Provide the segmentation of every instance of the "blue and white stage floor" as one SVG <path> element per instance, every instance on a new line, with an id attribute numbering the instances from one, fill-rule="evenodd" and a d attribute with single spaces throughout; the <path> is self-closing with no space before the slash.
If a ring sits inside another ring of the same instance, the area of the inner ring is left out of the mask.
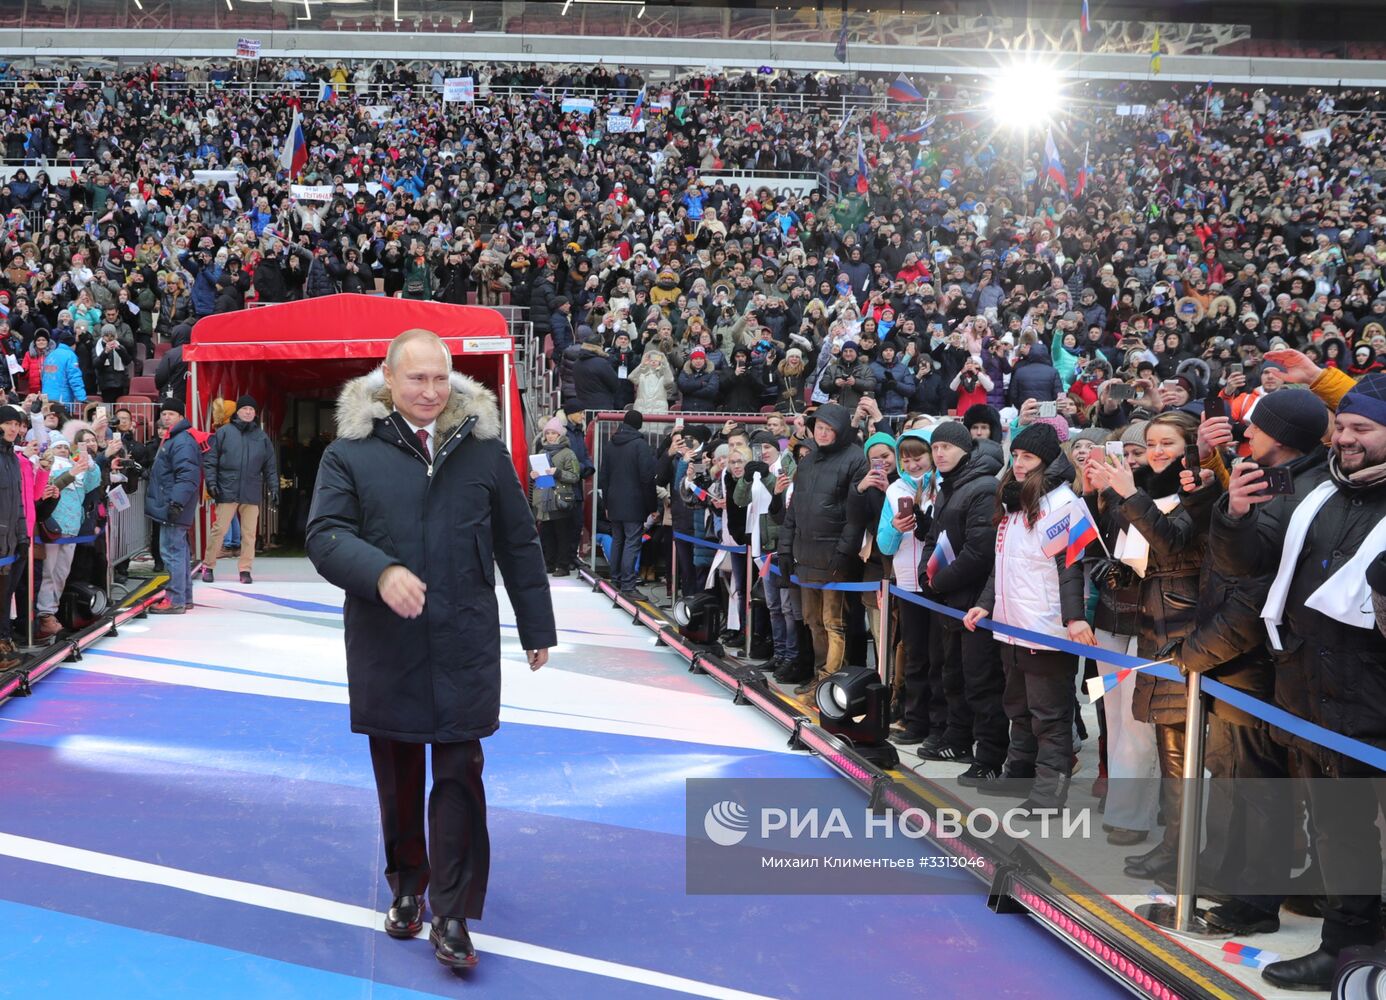
<path id="1" fill-rule="evenodd" d="M 1082 998 L 1120 996 L 1116 986 L 1027 917 L 993 915 L 979 897 L 716 897 L 685 894 L 685 777 L 828 777 L 830 769 L 809 755 L 788 751 L 781 731 L 686 665 L 578 582 L 555 581 L 561 644 L 547 668 L 531 674 L 516 641 L 506 643 L 502 728 L 486 745 L 493 866 L 485 920 L 472 924 L 481 966 L 464 980 L 440 967 L 425 940 L 394 942 L 379 927 L 388 900 L 367 742 L 348 730 L 339 591 L 318 580 L 303 560 L 260 560 L 255 586 L 197 584 L 194 614 L 135 622 L 37 685 L 33 696 L 0 706 L 0 994 L 26 998 L 257 998 L 523 998 L 781 997 Z"/>

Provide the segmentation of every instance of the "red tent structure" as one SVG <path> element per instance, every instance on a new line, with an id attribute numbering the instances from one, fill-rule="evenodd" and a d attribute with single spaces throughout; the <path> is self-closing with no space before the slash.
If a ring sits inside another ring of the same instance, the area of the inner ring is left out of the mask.
<path id="1" fill-rule="evenodd" d="M 374 369 L 383 361 L 390 341 L 405 329 L 422 328 L 435 332 L 450 346 L 456 369 L 479 380 L 497 393 L 508 444 L 524 482 L 527 445 L 514 363 L 514 344 L 503 315 L 493 309 L 355 294 L 341 294 L 205 317 L 196 324 L 183 356 L 190 366 L 189 417 L 195 427 L 206 429 L 211 400 L 251 393 L 261 403 L 266 425 L 273 432 L 284 422 L 284 401 L 292 397 L 331 399 L 346 381 Z"/>

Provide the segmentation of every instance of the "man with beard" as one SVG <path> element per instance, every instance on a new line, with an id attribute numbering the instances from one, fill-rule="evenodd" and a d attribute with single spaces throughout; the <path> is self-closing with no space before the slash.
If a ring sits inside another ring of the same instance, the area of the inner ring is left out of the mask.
<path id="1" fill-rule="evenodd" d="M 1231 479 L 1226 505 L 1218 514 L 1248 552 L 1260 552 L 1275 575 L 1261 613 L 1276 666 L 1276 700 L 1302 719 L 1369 744 L 1386 747 L 1386 639 L 1376 627 L 1365 569 L 1386 549 L 1386 372 L 1367 375 L 1340 398 L 1333 423 L 1327 479 L 1315 487 L 1297 483 L 1295 503 L 1272 503 L 1260 470 L 1239 466 Z M 1381 772 L 1344 754 L 1301 740 L 1293 741 L 1298 773 L 1304 775 L 1312 828 L 1327 897 L 1319 949 L 1305 956 L 1272 963 L 1263 970 L 1264 979 L 1282 989 L 1329 990 L 1340 952 L 1347 947 L 1377 944 L 1383 937 L 1379 890 L 1382 864 L 1377 818 L 1386 800 L 1386 785 Z M 1286 362 L 1290 380 L 1309 382 L 1322 397 L 1324 383 L 1339 373 L 1320 372 L 1296 351 L 1282 351 L 1275 358 Z"/>

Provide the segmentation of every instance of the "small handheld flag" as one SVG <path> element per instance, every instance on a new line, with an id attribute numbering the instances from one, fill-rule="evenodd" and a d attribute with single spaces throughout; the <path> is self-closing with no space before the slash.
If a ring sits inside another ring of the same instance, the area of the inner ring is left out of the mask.
<path id="1" fill-rule="evenodd" d="M 869 189 L 868 164 L 865 152 L 864 144 L 860 129 L 858 129 L 856 190 L 862 194 L 866 194 Z"/>
<path id="2" fill-rule="evenodd" d="M 924 101 L 924 97 L 902 71 L 888 88 L 887 97 L 891 100 L 908 103 Z"/>
<path id="3" fill-rule="evenodd" d="M 1101 537 L 1086 510 L 1079 512 L 1073 504 L 1066 542 L 1066 567 L 1071 567 L 1079 560 L 1090 543 Z"/>
<path id="4" fill-rule="evenodd" d="M 1085 683 L 1085 688 L 1092 704 L 1096 702 L 1134 674 L 1148 667 L 1161 663 L 1167 663 L 1171 661 L 1167 659 L 1142 664 L 1129 668 L 1122 668 L 1113 673 L 1090 678 Z"/>
<path id="5" fill-rule="evenodd" d="M 938 570 L 950 565 L 956 558 L 946 531 L 942 531 L 939 536 L 934 550 L 926 564 L 926 578 L 931 584 Z"/>
<path id="6" fill-rule="evenodd" d="M 834 55 L 838 62 L 847 63 L 847 48 L 848 18 L 844 9 L 842 23 L 834 50 Z"/>
<path id="7" fill-rule="evenodd" d="M 1080 29 L 1082 33 L 1086 33 L 1090 32 L 1091 28 L 1089 13 L 1089 4 L 1088 0 L 1082 0 L 1080 16 Z"/>
<path id="8" fill-rule="evenodd" d="M 1050 129 L 1046 132 L 1045 151 L 1045 167 L 1047 177 L 1056 183 L 1059 188 L 1068 194 L 1068 187 L 1065 172 Z"/>
<path id="9" fill-rule="evenodd" d="M 1072 196 L 1076 199 L 1082 196 L 1086 187 L 1089 174 L 1088 150 L 1088 144 L 1085 143 L 1084 157 L 1082 165 L 1078 173 Z"/>
<path id="10" fill-rule="evenodd" d="M 1274 952 L 1227 940 L 1222 947 L 1222 958 L 1224 962 L 1233 963 L 1258 968 L 1263 968 L 1272 963 L 1279 961 L 1280 955 Z"/>
<path id="11" fill-rule="evenodd" d="M 638 94 L 634 104 L 630 118 L 632 131 L 636 130 L 641 119 L 644 108 L 646 96 L 646 88 L 642 87 Z"/>

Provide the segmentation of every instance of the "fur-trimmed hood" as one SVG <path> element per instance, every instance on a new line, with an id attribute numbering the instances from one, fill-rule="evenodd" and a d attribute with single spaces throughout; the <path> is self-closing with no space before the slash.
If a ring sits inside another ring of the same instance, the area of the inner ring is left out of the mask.
<path id="1" fill-rule="evenodd" d="M 395 409 L 381 367 L 346 383 L 339 396 L 336 411 L 337 436 L 345 439 L 362 440 L 369 438 L 374 431 L 375 421 L 387 418 Z M 451 393 L 447 404 L 437 420 L 437 433 L 439 438 L 446 436 L 470 418 L 476 419 L 471 435 L 481 439 L 501 438 L 501 422 L 497 399 L 494 393 L 472 378 L 455 371 L 450 374 Z"/>

